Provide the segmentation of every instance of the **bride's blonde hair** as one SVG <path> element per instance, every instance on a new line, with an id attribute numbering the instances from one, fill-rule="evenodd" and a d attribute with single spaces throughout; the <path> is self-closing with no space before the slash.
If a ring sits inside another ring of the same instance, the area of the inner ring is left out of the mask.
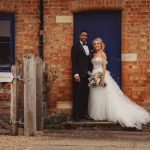
<path id="1" fill-rule="evenodd" d="M 97 42 L 101 43 L 103 52 L 105 48 L 105 45 L 102 39 L 100 38 L 95 38 L 92 42 L 93 45 L 95 41 L 99 41 Z"/>

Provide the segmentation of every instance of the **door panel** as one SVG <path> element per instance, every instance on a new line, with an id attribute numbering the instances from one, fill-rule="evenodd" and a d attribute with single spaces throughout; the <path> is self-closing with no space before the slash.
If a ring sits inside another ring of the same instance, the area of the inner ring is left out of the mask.
<path id="1" fill-rule="evenodd" d="M 115 79 L 119 86 L 120 84 L 121 86 L 121 12 L 119 11 L 88 11 L 90 12 L 85 12 L 75 13 L 74 16 L 74 43 L 77 43 L 79 40 L 79 35 L 80 31 L 84 30 L 88 31 L 89 35 L 88 39 L 88 43 L 91 43 L 94 38 L 98 37 L 102 38 L 106 46 L 105 49 L 106 54 L 108 59 L 108 63 L 107 68 L 111 73 L 112 77 Z"/>

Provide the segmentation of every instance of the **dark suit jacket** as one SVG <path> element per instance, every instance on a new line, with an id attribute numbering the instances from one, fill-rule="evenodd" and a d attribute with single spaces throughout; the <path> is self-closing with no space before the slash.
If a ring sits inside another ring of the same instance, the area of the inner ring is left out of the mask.
<path id="1" fill-rule="evenodd" d="M 87 72 L 92 70 L 92 66 L 91 61 L 92 55 L 89 47 L 89 56 L 86 56 L 85 51 L 82 45 L 80 44 L 82 43 L 79 43 L 75 45 L 72 48 L 71 54 L 72 64 L 72 69 L 73 77 L 76 73 L 77 75 L 78 73 L 81 78 L 83 77 L 87 77 L 88 76 Z"/>

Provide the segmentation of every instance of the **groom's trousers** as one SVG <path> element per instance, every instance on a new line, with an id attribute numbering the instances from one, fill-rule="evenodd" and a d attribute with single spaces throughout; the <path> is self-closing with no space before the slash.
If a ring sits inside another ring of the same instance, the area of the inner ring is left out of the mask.
<path id="1" fill-rule="evenodd" d="M 80 78 L 81 80 L 82 81 L 78 82 L 73 81 L 73 119 L 82 119 L 86 118 L 88 106 L 88 98 L 89 94 L 88 81 L 88 77 L 83 77 L 85 78 Z"/>

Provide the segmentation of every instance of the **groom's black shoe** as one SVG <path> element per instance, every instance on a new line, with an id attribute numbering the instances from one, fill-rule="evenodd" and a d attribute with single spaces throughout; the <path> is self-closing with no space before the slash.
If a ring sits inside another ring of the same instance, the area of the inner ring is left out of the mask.
<path id="1" fill-rule="evenodd" d="M 84 117 L 84 119 L 90 120 L 92 119 L 88 116 L 90 115 L 85 114 Z"/>
<path id="2" fill-rule="evenodd" d="M 80 119 L 73 119 L 73 121 L 78 122 L 80 122 Z"/>
<path id="3" fill-rule="evenodd" d="M 72 119 L 74 120 L 72 121 L 78 122 L 82 119 L 76 117 Z"/>

